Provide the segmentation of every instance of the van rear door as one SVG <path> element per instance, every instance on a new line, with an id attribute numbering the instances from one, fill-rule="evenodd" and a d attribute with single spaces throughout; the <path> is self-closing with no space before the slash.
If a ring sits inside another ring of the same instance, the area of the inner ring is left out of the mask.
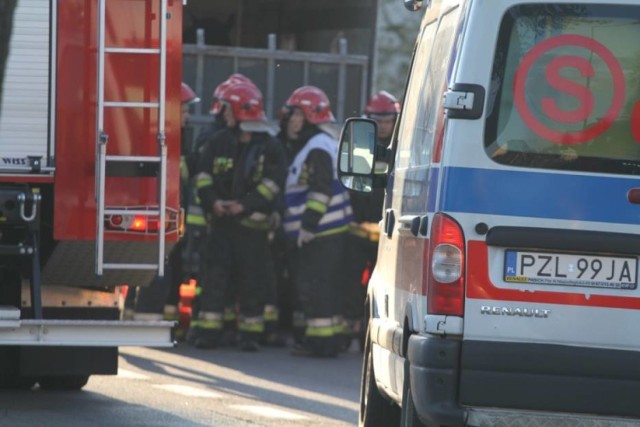
<path id="1" fill-rule="evenodd" d="M 512 1 L 496 1 L 490 6 L 474 1 L 455 80 L 487 87 L 484 120 L 448 120 L 440 210 L 454 217 L 463 227 L 467 241 L 467 276 L 460 398 L 463 405 L 638 416 L 640 409 L 628 396 L 640 393 L 639 336 L 634 327 L 640 323 L 640 291 L 638 284 L 640 245 L 640 58 L 640 2 L 622 0 L 614 5 L 589 1 L 517 4 Z"/>

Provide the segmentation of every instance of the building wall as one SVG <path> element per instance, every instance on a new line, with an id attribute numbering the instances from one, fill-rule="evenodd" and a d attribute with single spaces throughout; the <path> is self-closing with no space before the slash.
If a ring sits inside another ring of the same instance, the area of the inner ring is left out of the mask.
<path id="1" fill-rule="evenodd" d="M 379 5 L 377 26 L 376 53 L 373 86 L 373 91 L 386 90 L 399 98 L 403 96 L 404 88 L 415 40 L 418 34 L 423 12 L 410 12 L 403 5 L 402 0 L 379 0 Z"/>

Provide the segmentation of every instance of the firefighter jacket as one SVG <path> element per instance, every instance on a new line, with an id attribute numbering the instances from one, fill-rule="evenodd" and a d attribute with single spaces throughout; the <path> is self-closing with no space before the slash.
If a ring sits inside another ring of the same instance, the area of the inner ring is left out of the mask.
<path id="1" fill-rule="evenodd" d="M 185 189 L 184 198 L 186 205 L 186 219 L 187 231 L 201 228 L 204 229 L 207 225 L 207 220 L 198 195 L 195 176 L 196 172 L 198 159 L 202 154 L 205 149 L 215 137 L 216 134 L 226 127 L 217 118 L 209 127 L 199 134 L 193 146 L 193 150 L 189 152 L 182 158 L 185 160 L 181 163 L 181 169 L 183 176 L 183 180 L 186 179 L 188 183 Z M 184 170 L 182 168 L 184 163 Z"/>
<path id="2" fill-rule="evenodd" d="M 205 212 L 212 214 L 213 204 L 217 201 L 237 200 L 244 206 L 244 213 L 236 219 L 242 225 L 250 228 L 268 230 L 270 215 L 276 208 L 276 202 L 283 189 L 286 175 L 286 161 L 284 151 L 279 141 L 265 133 L 252 133 L 251 140 L 247 143 L 238 142 L 237 130 L 227 128 L 217 133 L 210 143 L 205 147 L 198 161 L 196 180 L 197 192 Z M 212 215 L 214 227 L 218 219 Z"/>
<path id="3" fill-rule="evenodd" d="M 329 235 L 347 231 L 349 222 L 353 219 L 348 195 L 346 191 L 338 181 L 335 166 L 337 162 L 337 142 L 326 133 L 320 132 L 312 136 L 295 155 L 290 165 L 286 183 L 285 198 L 286 208 L 284 222 L 284 227 L 288 238 L 296 239 L 301 229 L 312 232 L 319 236 Z"/>

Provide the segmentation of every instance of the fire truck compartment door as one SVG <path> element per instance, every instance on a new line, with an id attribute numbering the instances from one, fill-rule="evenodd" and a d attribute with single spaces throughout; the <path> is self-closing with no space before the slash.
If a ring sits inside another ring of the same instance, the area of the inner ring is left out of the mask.
<path id="1" fill-rule="evenodd" d="M 17 2 L 14 12 L 13 26 L 0 101 L 0 169 L 31 171 L 30 157 L 41 157 L 39 165 L 47 166 L 49 157 L 54 153 L 49 153 L 50 117 L 50 107 L 52 100 L 50 91 L 51 51 L 52 47 L 50 42 L 51 4 L 50 0 L 22 0 Z"/>

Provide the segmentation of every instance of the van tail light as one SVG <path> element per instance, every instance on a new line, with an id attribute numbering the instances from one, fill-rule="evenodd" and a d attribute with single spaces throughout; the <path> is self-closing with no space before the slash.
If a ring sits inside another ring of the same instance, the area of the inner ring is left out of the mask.
<path id="1" fill-rule="evenodd" d="M 463 232 L 458 223 L 451 218 L 443 214 L 437 214 L 433 217 L 428 255 L 427 290 L 428 314 L 463 316 L 464 306 L 465 272 L 465 245 Z"/>

